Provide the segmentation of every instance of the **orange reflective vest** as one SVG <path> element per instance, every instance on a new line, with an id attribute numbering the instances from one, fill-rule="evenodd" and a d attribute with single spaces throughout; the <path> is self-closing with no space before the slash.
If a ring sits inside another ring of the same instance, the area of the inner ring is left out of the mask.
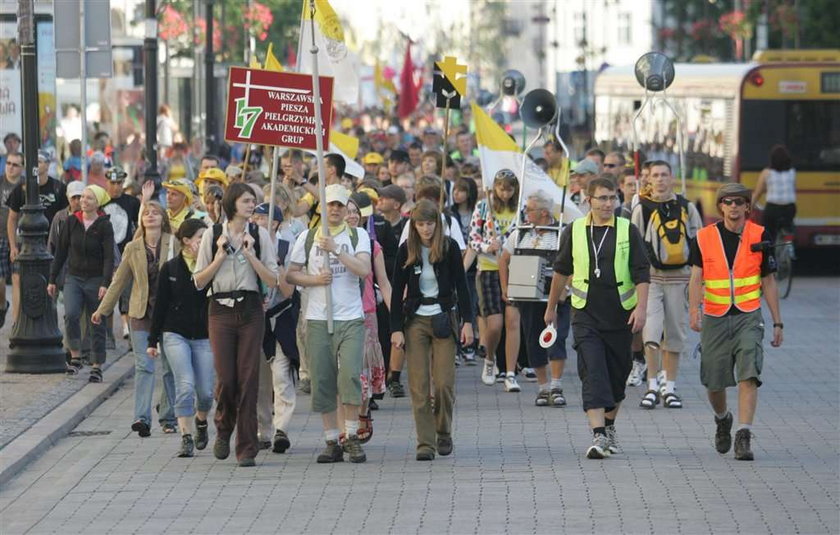
<path id="1" fill-rule="evenodd" d="M 696 234 L 703 261 L 703 275 L 705 288 L 703 305 L 705 314 L 718 317 L 725 315 L 733 305 L 742 312 L 751 312 L 760 308 L 761 287 L 761 263 L 764 255 L 761 251 L 753 252 L 751 246 L 760 242 L 764 228 L 748 220 L 743 230 L 733 266 L 729 266 L 720 232 L 714 224 L 703 228 Z"/>

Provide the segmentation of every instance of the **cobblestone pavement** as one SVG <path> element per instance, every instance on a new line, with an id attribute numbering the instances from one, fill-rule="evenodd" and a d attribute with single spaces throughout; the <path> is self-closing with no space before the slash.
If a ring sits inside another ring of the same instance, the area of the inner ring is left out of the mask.
<path id="1" fill-rule="evenodd" d="M 678 389 L 685 401 L 685 409 L 644 411 L 637 407 L 642 388 L 631 389 L 617 426 L 626 452 L 601 462 L 583 458 L 591 437 L 580 409 L 580 390 L 572 355 L 564 386 L 570 403 L 566 409 L 534 407 L 534 383 L 523 383 L 522 394 L 504 393 L 500 384 L 489 388 L 479 382 L 479 367 L 458 369 L 454 454 L 428 463 L 415 462 L 412 418 L 408 400 L 386 398 L 374 416 L 375 435 L 366 448 L 368 460 L 365 464 L 316 465 L 315 459 L 322 446 L 319 417 L 308 410 L 308 397 L 301 397 L 290 431 L 293 447 L 284 455 L 260 452 L 256 468 L 238 468 L 234 460 L 216 461 L 209 447 L 192 459 L 174 458 L 180 440 L 154 430 L 151 438 L 140 439 L 129 431 L 132 411 L 132 385 L 128 383 L 55 447 L 0 491 L 0 523 L 3 533 L 444 533 L 836 533 L 840 532 L 838 478 L 838 356 L 840 341 L 840 279 L 800 279 L 783 307 L 787 338 L 782 349 L 767 348 L 753 446 L 757 460 L 751 463 L 716 454 L 712 444 L 714 422 L 698 379 L 698 361 L 685 357 Z"/>
<path id="2" fill-rule="evenodd" d="M 82 388 L 87 384 L 86 370 L 76 377 L 68 377 L 63 374 L 22 374 L 5 372 L 6 360 L 9 349 L 8 341 L 12 328 L 12 319 L 10 310 L 6 323 L 0 331 L 0 450 L 44 416 Z M 104 373 L 107 381 L 107 368 L 116 357 L 125 354 L 128 350 L 128 344 L 118 336 L 116 340 L 116 349 L 108 351 Z M 63 307 L 59 305 L 58 317 L 63 319 Z M 11 286 L 7 286 L 7 295 L 11 295 Z"/>

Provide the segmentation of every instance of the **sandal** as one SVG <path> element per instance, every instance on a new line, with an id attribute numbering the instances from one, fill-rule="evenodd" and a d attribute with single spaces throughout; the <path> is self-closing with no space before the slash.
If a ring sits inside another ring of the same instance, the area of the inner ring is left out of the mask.
<path id="1" fill-rule="evenodd" d="M 163 433 L 166 434 L 173 434 L 177 432 L 176 426 L 170 423 L 165 423 L 161 425 Z"/>
<path id="2" fill-rule="evenodd" d="M 654 409 L 656 405 L 660 404 L 660 397 L 659 393 L 655 390 L 648 390 L 643 397 L 640 403 L 639 407 L 646 409 Z"/>
<path id="3" fill-rule="evenodd" d="M 74 376 L 78 374 L 82 368 L 82 363 L 80 359 L 71 359 L 67 365 L 66 370 L 66 374 Z"/>
<path id="4" fill-rule="evenodd" d="M 372 418 L 369 413 L 367 416 L 359 415 L 359 421 L 360 425 L 357 433 L 357 437 L 362 444 L 367 443 L 373 436 Z"/>
<path id="5" fill-rule="evenodd" d="M 663 397 L 663 404 L 665 408 L 679 409 L 683 407 L 681 399 L 675 393 L 671 392 L 669 393 L 665 393 Z"/>
<path id="6" fill-rule="evenodd" d="M 95 367 L 96 368 L 91 368 L 90 372 L 89 381 L 91 383 L 101 383 L 103 380 L 103 376 L 101 368 Z"/>

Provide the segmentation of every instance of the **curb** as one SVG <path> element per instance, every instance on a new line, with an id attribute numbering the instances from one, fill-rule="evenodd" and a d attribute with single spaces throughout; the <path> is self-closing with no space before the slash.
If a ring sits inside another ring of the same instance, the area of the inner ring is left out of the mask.
<path id="1" fill-rule="evenodd" d="M 63 438 L 127 381 L 133 375 L 135 366 L 130 349 L 106 369 L 107 375 L 114 377 L 113 381 L 96 384 L 90 383 L 74 394 L 5 446 L 0 455 L 0 486 L 4 486 L 28 464 L 37 458 Z"/>

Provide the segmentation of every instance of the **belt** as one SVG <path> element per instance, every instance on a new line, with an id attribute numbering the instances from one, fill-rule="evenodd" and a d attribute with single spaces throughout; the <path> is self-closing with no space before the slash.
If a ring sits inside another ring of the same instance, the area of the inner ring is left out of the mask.
<path id="1" fill-rule="evenodd" d="M 211 297 L 218 300 L 225 299 L 234 299 L 236 300 L 247 297 L 250 294 L 257 295 L 257 292 L 253 291 L 239 290 L 228 292 L 224 292 L 212 293 Z"/>
<path id="2" fill-rule="evenodd" d="M 438 298 L 425 297 L 421 297 L 420 300 L 420 304 L 423 305 L 432 305 L 439 304 L 439 302 Z"/>

